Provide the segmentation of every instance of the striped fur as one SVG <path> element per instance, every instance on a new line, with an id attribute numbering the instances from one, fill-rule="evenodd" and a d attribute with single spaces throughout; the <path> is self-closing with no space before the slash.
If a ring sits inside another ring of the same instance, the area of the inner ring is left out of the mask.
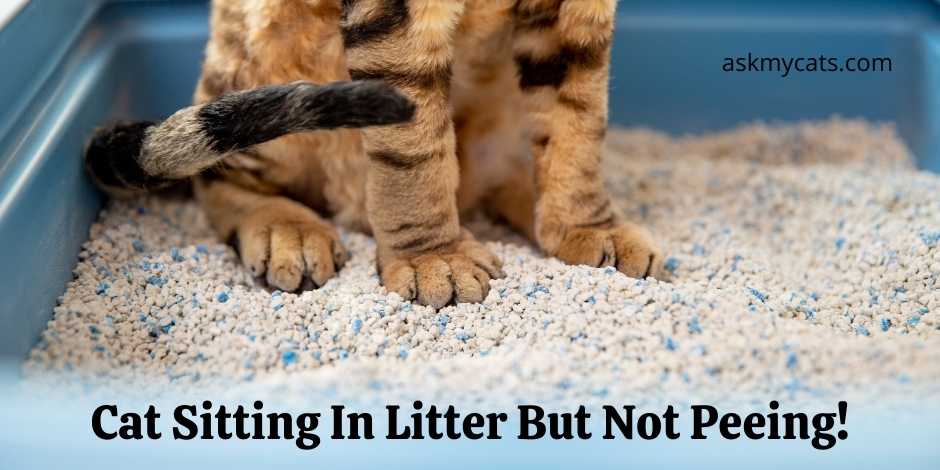
<path id="1" fill-rule="evenodd" d="M 415 111 L 413 105 L 387 84 L 375 81 L 341 82 L 320 86 L 305 82 L 260 87 L 252 90 L 229 93 L 207 103 L 183 109 L 161 123 L 144 122 L 120 123 L 97 130 L 85 151 L 86 167 L 99 186 L 113 195 L 122 196 L 165 187 L 175 181 L 191 177 L 221 162 L 229 156 L 285 135 L 322 129 L 353 128 L 399 123 L 409 120 Z"/>
<path id="2" fill-rule="evenodd" d="M 379 274 L 384 287 L 405 299 L 436 307 L 452 302 L 479 302 L 487 295 L 490 280 L 502 275 L 500 261 L 460 226 L 460 213 L 478 208 L 506 221 L 538 243 L 548 253 L 575 265 L 612 266 L 633 277 L 656 274 L 660 256 L 654 240 L 643 229 L 621 221 L 604 189 L 599 166 L 607 116 L 607 81 L 616 0 L 213 0 L 211 37 L 193 108 L 159 126 L 131 125 L 97 137 L 120 143 L 134 159 L 117 159 L 106 153 L 93 161 L 95 168 L 115 169 L 107 181 L 133 187 L 157 186 L 223 161 L 214 176 L 195 179 L 195 194 L 222 238 L 233 240 L 247 269 L 281 290 L 295 290 L 305 278 L 319 286 L 341 268 L 346 257 L 333 227 L 316 212 L 331 216 L 340 224 L 375 234 Z M 299 107 L 286 105 L 262 114 L 250 100 L 229 100 L 227 93 L 300 80 L 322 84 L 350 79 L 381 81 L 397 89 L 414 106 L 412 119 L 395 125 L 325 131 L 295 132 L 337 124 L 295 118 Z M 266 119 L 226 119 L 230 116 L 261 115 Z"/>

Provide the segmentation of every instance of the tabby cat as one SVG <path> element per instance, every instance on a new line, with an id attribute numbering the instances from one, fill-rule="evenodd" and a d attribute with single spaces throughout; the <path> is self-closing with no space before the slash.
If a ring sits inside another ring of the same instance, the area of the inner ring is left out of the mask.
<path id="1" fill-rule="evenodd" d="M 285 292 L 298 289 L 306 276 L 319 286 L 335 275 L 348 256 L 328 216 L 342 226 L 375 234 L 378 271 L 387 290 L 437 309 L 451 302 L 479 302 L 487 295 L 490 279 L 503 276 L 501 262 L 460 225 L 459 214 L 479 207 L 523 232 L 548 253 L 568 263 L 615 268 L 629 276 L 644 277 L 658 273 L 661 255 L 647 231 L 619 219 L 605 191 L 599 165 L 607 123 L 607 83 L 616 0 L 213 0 L 210 41 L 193 105 L 162 123 L 130 123 L 100 130 L 86 153 L 86 164 L 98 182 L 115 194 L 130 194 L 192 175 L 195 194 L 218 233 L 234 242 L 247 269 Z"/>

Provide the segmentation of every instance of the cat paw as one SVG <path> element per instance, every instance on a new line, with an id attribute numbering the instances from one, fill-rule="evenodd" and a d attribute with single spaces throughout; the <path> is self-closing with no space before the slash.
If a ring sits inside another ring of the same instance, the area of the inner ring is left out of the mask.
<path id="1" fill-rule="evenodd" d="M 237 246 L 244 265 L 255 277 L 264 277 L 268 286 L 289 292 L 299 290 L 306 275 L 316 287 L 321 287 L 340 270 L 348 259 L 348 253 L 342 244 L 335 228 L 323 220 L 308 208 L 299 204 L 285 204 L 269 204 L 255 210 L 240 223 L 237 229 Z"/>
<path id="2" fill-rule="evenodd" d="M 420 304 L 438 309 L 452 302 L 461 303 L 473 303 L 480 302 L 489 294 L 489 280 L 504 277 L 501 261 L 480 243 L 468 232 L 464 230 L 460 239 L 454 246 L 436 253 L 421 254 L 413 257 L 389 257 L 389 259 L 380 259 L 380 276 L 384 285 L 389 292 L 395 292 L 406 300 L 413 300 Z"/>
<path id="3" fill-rule="evenodd" d="M 594 267 L 605 267 L 612 266 L 628 276 L 636 278 L 661 277 L 662 254 L 659 248 L 648 231 L 633 224 L 623 223 L 609 228 L 578 228 L 568 231 L 553 254 L 565 263 L 573 265 L 586 265 Z"/>

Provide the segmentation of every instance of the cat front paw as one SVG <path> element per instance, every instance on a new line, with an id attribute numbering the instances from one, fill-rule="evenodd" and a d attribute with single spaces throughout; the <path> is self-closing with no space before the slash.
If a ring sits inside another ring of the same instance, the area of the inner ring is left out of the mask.
<path id="1" fill-rule="evenodd" d="M 459 303 L 475 303 L 483 301 L 488 294 L 490 280 L 504 277 L 501 261 L 479 242 L 467 231 L 463 230 L 460 240 L 452 246 L 430 253 L 423 253 L 412 257 L 379 255 L 380 276 L 383 284 L 389 292 L 395 292 L 406 300 L 413 300 L 422 305 L 438 309 L 452 302 Z"/>
<path id="2" fill-rule="evenodd" d="M 613 266 L 625 275 L 636 278 L 662 278 L 662 256 L 660 248 L 651 235 L 646 229 L 630 223 L 620 223 L 608 228 L 575 228 L 567 230 L 557 247 L 548 252 L 568 264 L 601 267 Z"/>
<path id="3" fill-rule="evenodd" d="M 289 292 L 299 290 L 306 275 L 316 287 L 321 287 L 340 270 L 348 258 L 348 253 L 342 244 L 335 228 L 321 219 L 311 210 L 296 203 L 285 201 L 259 207 L 241 221 L 237 229 L 237 248 L 244 264 L 255 277 L 264 277 L 268 286 Z"/>

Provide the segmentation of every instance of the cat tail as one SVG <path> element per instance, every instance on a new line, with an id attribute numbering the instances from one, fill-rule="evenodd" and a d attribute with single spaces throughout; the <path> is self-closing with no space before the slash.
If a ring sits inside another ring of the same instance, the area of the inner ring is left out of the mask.
<path id="1" fill-rule="evenodd" d="M 226 94 L 210 102 L 182 109 L 162 122 L 120 122 L 95 131 L 84 152 L 85 168 L 97 185 L 112 196 L 125 197 L 167 187 L 181 180 L 194 176 L 218 163 L 231 154 L 288 134 L 324 129 L 351 128 L 393 124 L 409 121 L 415 112 L 414 105 L 391 86 L 381 81 L 364 80 L 337 82 L 321 85 L 303 82 L 269 86 Z"/>

